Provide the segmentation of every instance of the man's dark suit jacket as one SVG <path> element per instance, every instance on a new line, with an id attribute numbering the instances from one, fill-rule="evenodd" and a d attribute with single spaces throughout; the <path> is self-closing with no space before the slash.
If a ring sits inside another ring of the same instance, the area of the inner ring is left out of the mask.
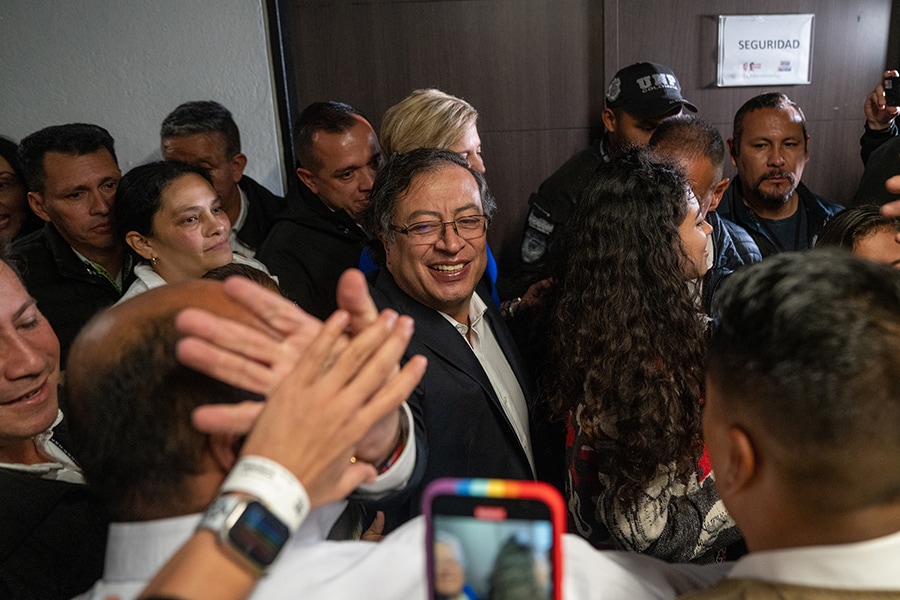
<path id="1" fill-rule="evenodd" d="M 404 361 L 417 354 L 424 355 L 429 360 L 426 373 L 408 401 L 416 422 L 417 462 L 409 501 L 401 506 L 378 507 L 385 510 L 388 530 L 421 512 L 420 498 L 426 484 L 439 477 L 534 479 L 528 459 L 487 376 L 474 353 L 457 330 L 437 311 L 414 300 L 399 288 L 388 270 L 380 269 L 369 276 L 372 295 L 379 309 L 390 308 L 415 319 L 415 332 L 404 357 Z M 520 384 L 530 411 L 533 397 L 532 383 L 502 317 L 488 299 L 486 319 Z"/>
<path id="2" fill-rule="evenodd" d="M 261 245 L 271 230 L 280 214 L 286 207 L 286 202 L 284 198 L 275 195 L 251 178 L 245 175 L 237 184 L 246 195 L 248 202 L 248 212 L 247 217 L 242 227 L 237 233 L 237 238 L 245 245 L 255 250 L 259 249 Z"/>
<path id="3" fill-rule="evenodd" d="M 85 591 L 102 576 L 109 518 L 105 506 L 86 485 L 46 479 L 24 472 L 0 468 L 0 598 L 12 600 L 67 600 Z M 67 427 L 64 419 L 54 430 L 53 437 L 63 448 L 67 447 Z"/>

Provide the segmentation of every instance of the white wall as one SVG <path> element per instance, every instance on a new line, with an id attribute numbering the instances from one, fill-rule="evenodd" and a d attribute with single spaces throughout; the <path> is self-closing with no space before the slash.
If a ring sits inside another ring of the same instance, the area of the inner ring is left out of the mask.
<path id="1" fill-rule="evenodd" d="M 117 153 L 122 171 L 159 157 L 159 124 L 176 105 L 188 100 L 213 99 L 231 109 L 242 135 L 242 149 L 249 159 L 247 173 L 277 194 L 283 192 L 281 156 L 269 58 L 263 0 L 0 0 L 0 133 L 17 140 L 45 126 L 78 121 L 96 123 L 108 129 L 116 141 Z"/>

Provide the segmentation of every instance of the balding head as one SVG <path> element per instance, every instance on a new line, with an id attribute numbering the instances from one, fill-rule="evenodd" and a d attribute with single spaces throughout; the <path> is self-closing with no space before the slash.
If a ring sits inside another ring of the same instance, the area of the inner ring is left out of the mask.
<path id="1" fill-rule="evenodd" d="M 263 323 L 224 294 L 221 282 L 198 280 L 158 287 L 99 314 L 87 324 L 72 346 L 66 379 L 69 420 L 73 445 L 89 482 L 107 502 L 115 518 L 135 520 L 188 513 L 199 509 L 210 500 L 193 498 L 188 488 L 191 478 L 203 474 L 209 437 L 193 430 L 189 414 L 201 404 L 237 402 L 255 396 L 191 370 L 176 361 L 175 350 L 179 335 L 175 327 L 175 317 L 182 308 L 198 308 L 264 329 Z"/>

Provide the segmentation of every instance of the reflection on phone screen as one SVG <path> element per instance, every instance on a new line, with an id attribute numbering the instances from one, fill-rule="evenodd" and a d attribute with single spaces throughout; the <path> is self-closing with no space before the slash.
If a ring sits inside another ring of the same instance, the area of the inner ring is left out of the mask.
<path id="1" fill-rule="evenodd" d="M 551 553 L 553 536 L 551 520 L 539 520 L 508 518 L 507 508 L 500 506 L 476 506 L 470 515 L 434 514 L 434 598 L 460 600 L 519 600 L 548 599 L 552 597 L 552 570 Z"/>

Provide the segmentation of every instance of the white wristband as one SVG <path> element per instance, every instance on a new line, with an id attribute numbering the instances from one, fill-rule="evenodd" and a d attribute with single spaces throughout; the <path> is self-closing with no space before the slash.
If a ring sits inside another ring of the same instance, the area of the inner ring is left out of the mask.
<path id="1" fill-rule="evenodd" d="M 293 532 L 297 530 L 310 511 L 310 501 L 306 490 L 293 474 L 278 463 L 270 459 L 259 456 L 248 455 L 240 458 L 221 486 L 220 493 L 233 492 L 241 492 L 251 495 L 260 501 Z"/>

